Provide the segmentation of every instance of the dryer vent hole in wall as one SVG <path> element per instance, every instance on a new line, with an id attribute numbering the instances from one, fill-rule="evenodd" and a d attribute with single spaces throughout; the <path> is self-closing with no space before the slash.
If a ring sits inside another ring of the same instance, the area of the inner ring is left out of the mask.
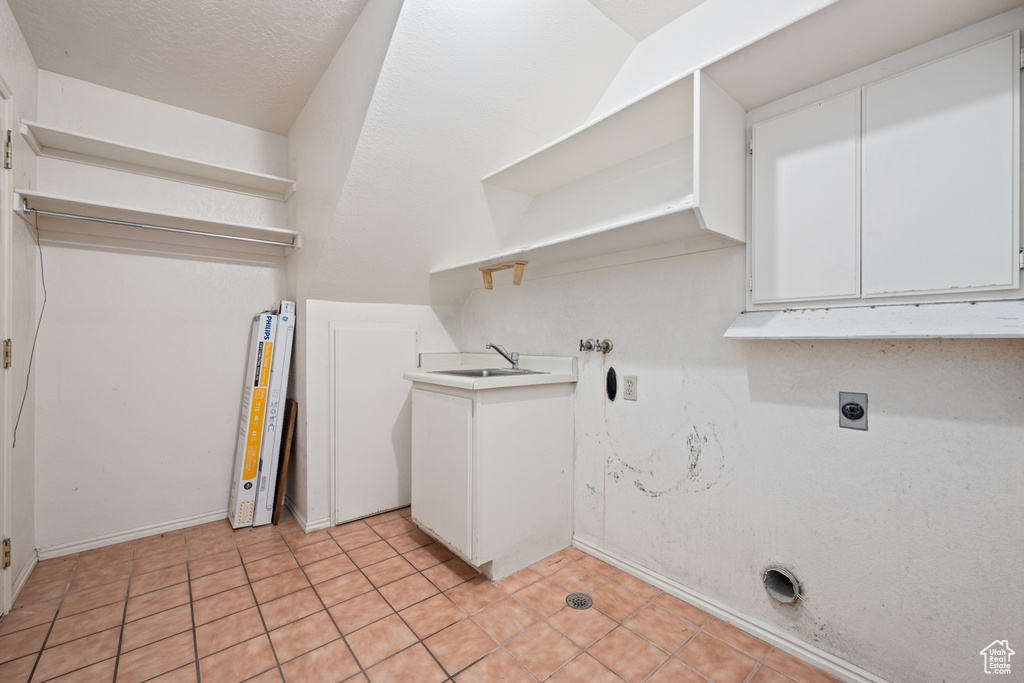
<path id="1" fill-rule="evenodd" d="M 610 401 L 614 401 L 617 394 L 617 379 L 614 367 L 610 367 L 607 373 L 606 384 L 606 388 L 607 396 Z"/>
<path id="2" fill-rule="evenodd" d="M 773 566 L 764 570 L 763 577 L 763 582 L 768 595 L 777 601 L 786 604 L 791 604 L 802 598 L 800 591 L 800 583 L 792 573 L 783 567 Z"/>

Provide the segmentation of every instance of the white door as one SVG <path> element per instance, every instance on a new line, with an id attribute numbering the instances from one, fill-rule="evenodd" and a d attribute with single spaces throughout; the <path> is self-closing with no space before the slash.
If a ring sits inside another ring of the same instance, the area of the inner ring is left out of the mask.
<path id="1" fill-rule="evenodd" d="M 412 500 L 412 514 L 415 521 L 468 558 L 474 558 L 472 518 L 473 514 L 473 400 L 468 398 L 414 388 L 412 392 L 412 467 L 413 477 Z"/>
<path id="2" fill-rule="evenodd" d="M 411 383 L 403 379 L 403 373 L 417 365 L 417 330 L 385 326 L 354 329 L 333 327 L 332 366 L 332 453 L 335 474 L 334 497 L 334 524 L 409 505 L 411 480 Z"/>
<path id="3" fill-rule="evenodd" d="M 860 94 L 857 90 L 753 126 L 751 261 L 753 303 L 859 297 L 859 196 Z"/>
<path id="4" fill-rule="evenodd" d="M 1019 75 L 1016 33 L 989 42 L 865 88 L 863 166 L 863 294 L 867 297 L 895 294 L 1017 288 L 1018 183 Z"/>

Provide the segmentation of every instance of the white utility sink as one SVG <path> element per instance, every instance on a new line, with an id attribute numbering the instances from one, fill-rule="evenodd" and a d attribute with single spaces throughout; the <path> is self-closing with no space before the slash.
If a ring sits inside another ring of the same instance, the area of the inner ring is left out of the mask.
<path id="1" fill-rule="evenodd" d="M 504 361 L 493 353 L 420 354 L 420 367 L 403 374 L 412 383 L 412 520 L 493 581 L 498 580 L 568 546 L 571 542 L 571 479 L 573 432 L 573 395 L 577 374 L 575 357 L 519 356 L 519 369 L 500 365 Z"/>

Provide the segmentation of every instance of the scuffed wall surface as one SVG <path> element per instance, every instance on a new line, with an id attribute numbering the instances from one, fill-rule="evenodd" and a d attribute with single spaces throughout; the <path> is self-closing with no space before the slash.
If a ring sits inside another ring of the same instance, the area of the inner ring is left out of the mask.
<path id="1" fill-rule="evenodd" d="M 482 349 L 493 338 L 522 353 L 576 355 L 580 337 L 610 338 L 615 346 L 611 354 L 582 353 L 576 394 L 575 531 L 579 537 L 635 561 L 727 606 L 890 680 L 973 680 L 981 669 L 977 652 L 996 637 L 1024 636 L 1024 596 L 1011 589 L 1024 566 L 1021 442 L 1024 434 L 1024 347 L 1019 340 L 979 340 L 736 342 L 721 337 L 743 305 L 744 256 L 742 247 L 631 265 L 475 290 L 463 310 L 464 350 Z M 795 609 L 774 604 L 765 594 L 759 574 L 772 562 L 789 567 L 804 584 L 807 600 Z M 838 391 L 868 392 L 870 430 L 863 432 L 838 428 Z M 638 402 L 608 401 L 603 394 L 607 367 L 638 376 Z"/>

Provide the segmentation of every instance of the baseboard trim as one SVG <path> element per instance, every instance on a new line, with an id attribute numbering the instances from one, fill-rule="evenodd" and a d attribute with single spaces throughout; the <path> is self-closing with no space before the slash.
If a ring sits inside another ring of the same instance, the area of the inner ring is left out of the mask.
<path id="1" fill-rule="evenodd" d="M 32 571 L 38 563 L 39 559 L 39 554 L 36 550 L 32 555 L 30 559 L 23 567 L 19 574 L 14 581 L 11 592 L 11 602 L 8 606 L 9 611 L 17 601 L 18 596 L 28 580 Z"/>
<path id="2" fill-rule="evenodd" d="M 297 510 L 291 499 L 286 497 L 283 504 L 288 508 L 298 524 L 304 533 L 310 533 L 332 527 L 331 520 L 327 518 L 311 522 L 307 521 L 303 515 Z"/>
<path id="3" fill-rule="evenodd" d="M 87 539 L 49 546 L 37 550 L 39 560 L 45 560 L 131 540 L 227 518 L 228 514 L 227 508 L 219 510 L 180 518 L 160 523 L 93 537 Z"/>
<path id="4" fill-rule="evenodd" d="M 888 683 L 884 679 L 804 642 L 774 630 L 771 626 L 736 611 L 714 600 L 702 595 L 671 579 L 574 535 L 573 547 L 592 555 L 623 571 L 699 608 L 715 617 L 732 625 L 803 661 L 808 663 L 843 681 L 862 683 Z"/>

